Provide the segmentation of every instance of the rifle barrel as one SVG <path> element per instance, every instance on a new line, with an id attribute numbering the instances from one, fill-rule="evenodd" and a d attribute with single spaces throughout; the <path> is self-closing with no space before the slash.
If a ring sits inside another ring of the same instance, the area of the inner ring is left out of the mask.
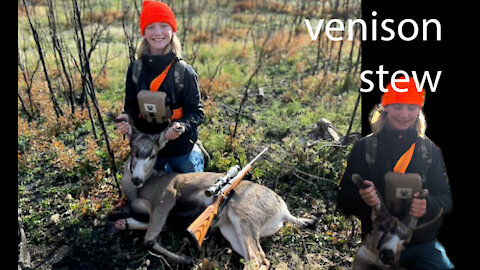
<path id="1" fill-rule="evenodd" d="M 266 147 L 261 151 L 263 152 L 261 152 L 251 161 L 250 162 L 250 163 L 246 166 L 251 165 L 265 152 L 270 148 Z"/>
<path id="2" fill-rule="evenodd" d="M 226 185 L 222 187 L 218 193 L 220 195 L 227 196 L 229 192 L 237 186 L 243 179 L 246 174 L 251 170 L 252 166 L 253 163 L 264 153 L 268 150 L 268 147 L 266 147 L 250 162 L 237 174 L 231 179 L 230 179 Z"/>

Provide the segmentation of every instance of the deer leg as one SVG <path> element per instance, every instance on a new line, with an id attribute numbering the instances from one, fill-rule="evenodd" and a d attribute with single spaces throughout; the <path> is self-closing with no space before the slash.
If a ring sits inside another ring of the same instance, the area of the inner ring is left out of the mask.
<path id="1" fill-rule="evenodd" d="M 259 239 L 257 237 L 256 241 L 257 247 L 257 251 L 258 249 L 260 257 L 262 260 L 262 264 L 261 262 L 260 270 L 266 270 L 270 268 L 270 262 L 267 258 L 266 255 L 261 246 L 260 243 Z"/>
<path id="2" fill-rule="evenodd" d="M 246 263 L 245 270 L 256 269 L 268 269 L 271 263 L 266 259 L 266 255 L 261 247 L 259 240 L 260 236 L 259 228 L 257 228 L 252 224 L 248 222 L 241 223 L 243 235 L 243 240 L 247 249 L 248 261 L 246 257 Z"/>
<path id="3" fill-rule="evenodd" d="M 130 217 L 131 218 L 121 219 L 117 220 L 115 224 L 116 229 L 119 230 L 147 230 L 148 226 L 148 223 L 142 222 Z"/>
<path id="4" fill-rule="evenodd" d="M 134 215 L 138 215 L 144 217 L 149 217 L 151 214 L 151 206 L 150 202 L 144 199 L 137 198 L 131 202 L 131 209 Z"/>
<path id="5" fill-rule="evenodd" d="M 167 199 L 162 196 L 152 210 L 150 214 L 150 219 L 145 238 L 145 242 L 148 245 L 149 242 L 155 241 L 158 236 L 162 230 L 167 218 L 170 211 L 173 207 L 175 203 L 175 197 Z"/>
<path id="6" fill-rule="evenodd" d="M 171 252 L 163 247 L 157 242 L 154 242 L 152 246 L 150 248 L 160 255 L 164 256 L 171 261 L 175 263 L 180 264 L 192 266 L 194 264 L 192 259 L 189 257 L 184 256 L 175 254 Z"/>
<path id="7" fill-rule="evenodd" d="M 237 249 L 234 248 L 238 254 L 239 253 L 242 256 L 247 260 L 249 259 L 246 244 L 243 238 L 242 226 L 240 224 L 240 219 L 234 212 L 229 209 L 227 210 L 228 218 L 230 221 L 230 225 L 231 223 L 234 230 L 234 233 L 237 245 L 236 244 Z M 233 248 L 233 243 L 232 246 Z"/>
<path id="8" fill-rule="evenodd" d="M 193 265 L 193 260 L 188 257 L 175 254 L 162 247 L 156 240 L 162 230 L 167 218 L 170 211 L 175 204 L 175 192 L 170 192 L 169 195 L 163 196 L 160 198 L 158 203 L 152 210 L 144 242 L 147 247 L 152 250 L 159 254 L 164 256 L 173 262 L 178 263 L 189 265 Z"/>
<path id="9" fill-rule="evenodd" d="M 229 221 L 224 222 L 219 228 L 222 234 L 230 243 L 234 251 L 238 253 L 241 257 L 246 257 L 246 252 L 245 254 L 241 243 L 234 228 L 232 223 Z"/>
<path id="10" fill-rule="evenodd" d="M 121 182 L 122 190 L 125 194 L 126 197 L 128 201 L 132 201 L 136 199 L 137 197 L 137 187 L 133 184 L 132 179 L 132 175 L 130 170 L 130 166 L 131 158 L 130 156 L 125 163 L 124 168 L 122 180 Z"/>
<path id="11" fill-rule="evenodd" d="M 259 241 L 260 235 L 260 228 L 254 224 L 250 219 L 241 219 L 231 207 L 227 213 L 234 232 L 235 237 L 230 237 L 236 240 L 231 241 L 226 237 L 231 243 L 237 253 L 244 257 L 246 264 L 244 268 L 245 270 L 256 269 L 268 269 L 271 263 L 267 260 Z M 223 231 L 228 232 L 229 227 L 227 226 Z M 234 247 L 233 241 L 237 243 Z M 236 245 L 237 249 L 235 249 Z"/>

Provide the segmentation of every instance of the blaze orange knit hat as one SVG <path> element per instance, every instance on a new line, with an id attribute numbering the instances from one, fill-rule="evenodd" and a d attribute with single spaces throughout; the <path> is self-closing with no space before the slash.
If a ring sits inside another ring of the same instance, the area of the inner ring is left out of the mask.
<path id="1" fill-rule="evenodd" d="M 424 89 L 421 89 L 421 92 L 418 92 L 415 83 L 414 79 L 409 76 L 408 81 L 400 81 L 406 77 L 400 77 L 395 80 L 400 80 L 395 83 L 396 89 L 407 89 L 407 92 L 399 92 L 394 89 L 392 85 L 392 82 L 386 86 L 387 92 L 384 93 L 381 100 L 381 105 L 385 107 L 390 104 L 401 103 L 408 104 L 412 104 L 420 106 L 422 108 L 424 104 L 425 100 L 425 93 Z"/>
<path id="2" fill-rule="evenodd" d="M 139 21 L 142 37 L 144 34 L 145 29 L 150 23 L 160 22 L 164 22 L 169 24 L 172 28 L 173 32 L 177 32 L 177 25 L 174 13 L 165 3 L 161 2 L 147 0 L 143 2 L 142 10 Z"/>

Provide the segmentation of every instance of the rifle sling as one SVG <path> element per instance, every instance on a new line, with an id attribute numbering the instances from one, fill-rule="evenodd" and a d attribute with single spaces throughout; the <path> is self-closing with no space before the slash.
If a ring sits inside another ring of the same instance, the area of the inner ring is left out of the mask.
<path id="1" fill-rule="evenodd" d="M 235 192 L 236 191 L 232 189 L 227 195 L 227 196 L 223 202 L 221 204 L 219 208 L 217 213 L 217 217 L 221 215 L 220 214 L 233 195 Z M 213 222 L 211 227 L 214 227 L 218 220 L 218 218 L 215 218 Z M 223 195 L 218 195 L 221 196 Z"/>

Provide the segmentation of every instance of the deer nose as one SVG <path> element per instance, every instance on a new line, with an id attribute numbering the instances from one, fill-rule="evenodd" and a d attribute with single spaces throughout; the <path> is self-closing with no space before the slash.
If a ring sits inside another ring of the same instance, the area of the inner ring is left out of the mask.
<path id="1" fill-rule="evenodd" d="M 394 252 L 392 250 L 388 249 L 385 249 L 380 252 L 379 257 L 382 262 L 382 263 L 387 264 L 387 265 L 392 263 L 394 259 Z"/>
<path id="2" fill-rule="evenodd" d="M 140 178 L 136 177 L 132 178 L 132 180 L 133 184 L 137 186 L 141 184 L 142 182 Z"/>

